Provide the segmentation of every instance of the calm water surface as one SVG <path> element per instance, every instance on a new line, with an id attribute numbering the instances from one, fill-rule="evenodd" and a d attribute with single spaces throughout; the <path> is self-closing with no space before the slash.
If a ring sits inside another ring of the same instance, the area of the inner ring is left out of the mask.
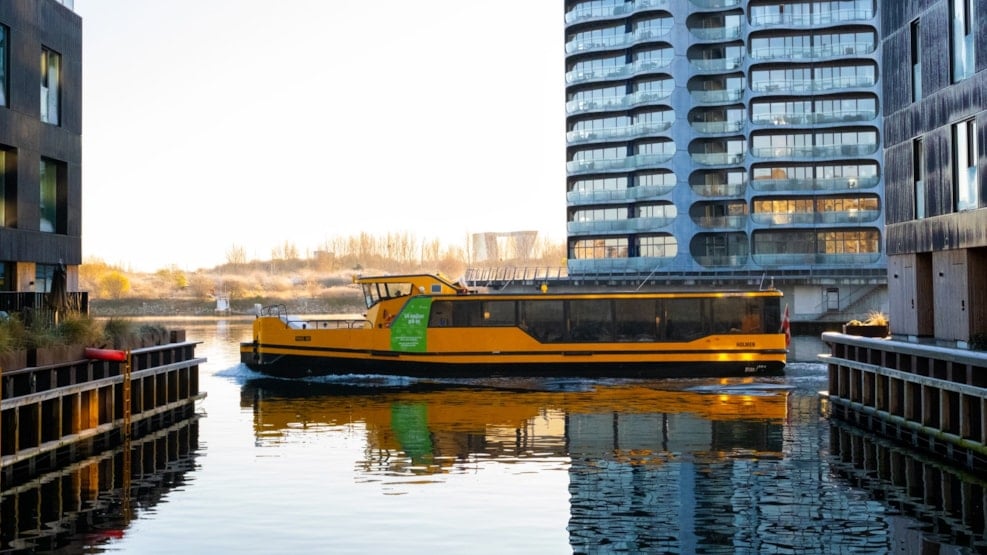
<path id="1" fill-rule="evenodd" d="M 421 380 L 374 377 L 327 378 L 300 382 L 266 379 L 238 364 L 237 345 L 250 336 L 250 319 L 204 319 L 163 321 L 170 328 L 186 328 L 188 339 L 202 342 L 195 353 L 209 361 L 200 367 L 201 389 L 207 393 L 191 432 L 144 447 L 138 465 L 146 470 L 127 488 L 106 485 L 99 510 L 85 513 L 85 534 L 74 532 L 64 552 L 161 553 L 532 553 L 974 553 L 987 548 L 984 532 L 984 478 L 941 469 L 925 459 L 850 430 L 835 428 L 822 416 L 825 367 L 817 363 L 792 363 L 785 378 L 749 380 L 575 380 L 559 379 Z M 930 504 L 928 491 L 933 488 L 963 496 L 960 509 Z M 4 523 L 6 549 L 11 526 Z"/>

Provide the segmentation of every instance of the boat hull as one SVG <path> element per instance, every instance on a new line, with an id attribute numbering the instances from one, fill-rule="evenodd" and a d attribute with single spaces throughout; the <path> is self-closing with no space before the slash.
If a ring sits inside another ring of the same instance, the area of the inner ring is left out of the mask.
<path id="1" fill-rule="evenodd" d="M 280 354 L 257 354 L 250 343 L 244 343 L 241 352 L 241 362 L 253 370 L 271 376 L 285 378 L 300 378 L 314 376 L 355 374 L 421 377 L 455 377 L 478 378 L 505 376 L 627 377 L 651 378 L 656 377 L 723 377 L 782 374 L 785 366 L 785 353 L 736 353 L 733 361 L 715 360 L 707 353 L 682 351 L 647 354 L 639 352 L 597 354 L 568 352 L 485 355 L 486 361 L 479 361 L 468 355 L 453 356 L 441 355 L 408 357 L 398 353 L 324 354 L 320 355 Z"/>

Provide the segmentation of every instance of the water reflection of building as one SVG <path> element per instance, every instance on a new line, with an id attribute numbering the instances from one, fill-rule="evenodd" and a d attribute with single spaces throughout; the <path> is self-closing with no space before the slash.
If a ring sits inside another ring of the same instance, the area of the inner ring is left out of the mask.
<path id="1" fill-rule="evenodd" d="M 19 483 L 4 483 L 0 501 L 0 530 L 2 537 L 0 552 L 34 552 L 39 551 L 78 552 L 126 534 L 128 526 L 141 510 L 149 510 L 159 503 L 169 491 L 184 486 L 186 474 L 194 468 L 195 453 L 198 449 L 198 417 L 193 417 L 132 441 L 128 446 L 118 447 L 94 454 L 81 461 Z"/>

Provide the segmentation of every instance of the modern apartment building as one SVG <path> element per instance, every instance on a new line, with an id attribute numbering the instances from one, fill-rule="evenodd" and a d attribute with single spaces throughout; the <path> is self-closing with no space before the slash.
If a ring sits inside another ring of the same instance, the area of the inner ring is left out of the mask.
<path id="1" fill-rule="evenodd" d="M 987 32 L 987 4 L 981 0 L 934 0 L 918 3 L 883 0 L 883 90 L 887 241 L 891 330 L 894 335 L 914 338 L 933 337 L 941 342 L 963 346 L 973 341 L 987 347 L 987 172 L 981 171 L 987 143 Z"/>
<path id="2" fill-rule="evenodd" d="M 886 307 L 887 259 L 884 251 L 883 160 L 881 127 L 879 13 L 877 0 L 567 0 L 565 5 L 568 254 L 569 276 L 648 279 L 656 283 L 772 284 L 789 294 L 795 317 L 804 320 L 838 319 Z"/>
<path id="3" fill-rule="evenodd" d="M 81 262 L 81 221 L 82 31 L 81 18 L 73 11 L 71 1 L 39 0 L 1 0 L 0 5 L 0 293 L 8 292 L 43 293 L 50 290 L 52 278 L 60 264 L 65 266 L 69 291 L 77 290 L 78 266 Z"/>

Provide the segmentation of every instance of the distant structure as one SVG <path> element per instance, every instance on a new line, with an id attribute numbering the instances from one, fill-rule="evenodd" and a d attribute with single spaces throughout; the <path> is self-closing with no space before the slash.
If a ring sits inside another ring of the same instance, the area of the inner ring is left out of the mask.
<path id="1" fill-rule="evenodd" d="M 883 72 L 883 96 L 886 173 L 889 312 L 892 335 L 904 338 L 935 338 L 938 343 L 963 347 L 975 342 L 987 348 L 987 172 L 980 171 L 987 144 L 987 100 L 982 93 L 987 89 L 987 43 L 981 30 L 987 27 L 987 6 L 980 0 L 932 0 L 918 3 L 884 0 L 883 27 L 887 32 L 882 45 L 888 63 Z"/>
<path id="2" fill-rule="evenodd" d="M 65 263 L 67 291 L 78 289 L 78 266 L 82 261 L 81 237 L 82 23 L 71 1 L 39 0 L 3 0 L 0 4 L 0 296 L 5 304 L 18 297 L 14 293 L 45 293 L 51 291 L 52 280 L 61 261 Z"/>
<path id="3" fill-rule="evenodd" d="M 766 275 L 792 300 L 793 317 L 802 320 L 838 320 L 887 307 L 887 259 L 884 248 L 882 116 L 879 101 L 881 56 L 878 0 L 566 0 L 564 8 L 567 154 L 567 242 L 569 275 L 653 280 L 681 284 L 706 282 L 756 284 Z"/>
<path id="4" fill-rule="evenodd" d="M 536 244 L 538 231 L 514 231 L 512 232 L 493 232 L 475 233 L 471 235 L 472 262 L 479 263 L 511 261 L 524 261 L 531 258 Z"/>

